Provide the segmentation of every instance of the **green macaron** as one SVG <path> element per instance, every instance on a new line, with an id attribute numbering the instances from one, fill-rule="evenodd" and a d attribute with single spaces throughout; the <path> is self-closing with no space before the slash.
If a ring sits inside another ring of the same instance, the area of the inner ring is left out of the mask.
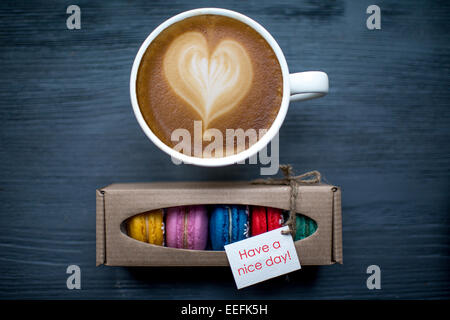
<path id="1" fill-rule="evenodd" d="M 297 214 L 296 219 L 296 234 L 294 240 L 294 241 L 301 240 L 308 237 L 314 233 L 317 229 L 317 223 L 313 220 L 306 216 Z"/>

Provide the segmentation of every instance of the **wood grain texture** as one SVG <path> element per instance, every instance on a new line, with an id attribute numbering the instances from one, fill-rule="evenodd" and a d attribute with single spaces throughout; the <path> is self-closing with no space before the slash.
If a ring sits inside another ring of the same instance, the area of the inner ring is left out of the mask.
<path id="1" fill-rule="evenodd" d="M 0 1 L 0 298 L 138 299 L 315 299 L 450 298 L 449 254 L 450 128 L 450 4 L 446 1 L 378 1 L 382 14 L 382 31 L 368 31 L 365 25 L 366 9 L 372 1 L 269 1 L 76 1 L 82 12 L 81 30 L 66 30 L 67 1 Z M 95 189 L 114 182 L 198 180 L 241 180 L 257 178 L 260 168 L 255 165 L 238 165 L 215 169 L 172 165 L 169 158 L 148 141 L 136 122 L 130 104 L 128 84 L 131 65 L 140 44 L 157 25 L 171 16 L 185 10 L 205 6 L 229 8 L 246 14 L 266 27 L 283 48 L 291 72 L 317 69 L 326 71 L 330 78 L 330 93 L 326 98 L 292 104 L 280 133 L 280 162 L 292 164 L 298 173 L 315 168 L 343 190 L 343 221 L 344 265 L 308 268 L 240 291 L 236 291 L 230 270 L 222 268 L 133 268 L 95 267 Z M 66 290 L 66 267 L 71 264 L 80 265 L 82 272 L 82 290 Z M 380 265 L 382 272 L 382 290 L 371 291 L 366 288 L 366 268 L 372 264 Z"/>

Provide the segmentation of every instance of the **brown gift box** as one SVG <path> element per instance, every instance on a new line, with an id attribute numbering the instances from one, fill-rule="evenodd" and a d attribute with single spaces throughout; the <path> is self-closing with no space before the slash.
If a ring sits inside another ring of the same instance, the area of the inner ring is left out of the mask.
<path id="1" fill-rule="evenodd" d="M 229 265 L 224 251 L 178 249 L 154 245 L 135 240 L 127 235 L 123 225 L 125 220 L 135 215 L 149 210 L 182 205 L 209 204 L 234 204 L 267 206 L 289 210 L 290 198 L 290 187 L 285 185 L 257 185 L 246 182 L 178 182 L 174 183 L 129 183 L 113 184 L 98 190 L 96 198 L 97 213 L 96 222 L 96 266 L 103 264 L 111 266 L 225 266 Z M 327 265 L 343 262 L 342 245 L 341 189 L 330 185 L 320 184 L 318 185 L 302 185 L 298 186 L 297 212 L 309 217 L 317 222 L 318 228 L 314 234 L 302 240 L 296 241 L 295 245 L 301 265 Z"/>

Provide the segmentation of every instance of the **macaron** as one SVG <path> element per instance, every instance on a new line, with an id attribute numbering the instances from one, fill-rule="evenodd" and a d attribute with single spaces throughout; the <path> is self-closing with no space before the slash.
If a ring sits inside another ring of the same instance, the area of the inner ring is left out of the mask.
<path id="1" fill-rule="evenodd" d="M 210 232 L 211 246 L 213 250 L 224 250 L 224 246 L 227 244 L 242 240 L 248 238 L 249 228 L 249 213 L 248 206 L 228 205 L 218 205 L 213 208 L 210 220 Z"/>
<path id="2" fill-rule="evenodd" d="M 296 234 L 294 240 L 295 241 L 303 239 L 308 237 L 314 233 L 317 229 L 317 223 L 313 220 L 303 215 L 297 215 L 296 218 Z"/>
<path id="3" fill-rule="evenodd" d="M 257 206 L 252 206 L 251 211 L 251 235 L 254 236 L 282 227 L 284 220 L 282 210 L 276 208 Z"/>
<path id="4" fill-rule="evenodd" d="M 199 250 L 203 250 L 206 248 L 208 237 L 208 216 L 206 206 L 196 205 L 194 206 L 181 206 L 168 208 L 166 211 L 166 243 L 168 247 L 177 248 Z"/>
<path id="5" fill-rule="evenodd" d="M 163 209 L 157 209 L 140 214 L 135 216 L 131 218 L 127 221 L 127 231 L 129 236 L 137 240 L 152 244 L 159 245 L 164 245 L 164 234 Z"/>

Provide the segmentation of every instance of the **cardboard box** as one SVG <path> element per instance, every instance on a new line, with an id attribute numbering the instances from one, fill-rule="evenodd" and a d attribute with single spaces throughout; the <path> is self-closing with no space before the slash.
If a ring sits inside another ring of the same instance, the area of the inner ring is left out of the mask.
<path id="1" fill-rule="evenodd" d="M 123 222 L 133 216 L 149 210 L 182 205 L 209 204 L 235 204 L 273 207 L 289 210 L 290 187 L 283 185 L 257 185 L 246 182 L 180 182 L 176 183 L 137 183 L 115 184 L 97 190 L 96 245 L 96 266 L 103 264 L 111 266 L 228 266 L 228 261 L 224 251 L 178 249 L 154 245 L 135 240 L 126 234 Z M 317 222 L 318 228 L 314 234 L 304 239 L 294 242 L 301 265 L 327 265 L 343 262 L 342 243 L 341 194 L 340 188 L 329 185 L 319 185 L 304 185 L 298 187 L 297 211 L 302 214 L 311 218 Z"/>

